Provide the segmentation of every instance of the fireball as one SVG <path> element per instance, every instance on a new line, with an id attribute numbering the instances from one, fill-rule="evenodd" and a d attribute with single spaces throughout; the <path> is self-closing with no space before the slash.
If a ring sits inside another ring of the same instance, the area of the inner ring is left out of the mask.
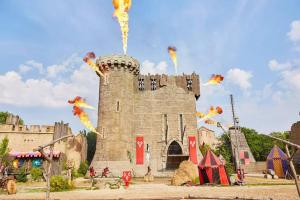
<path id="1" fill-rule="evenodd" d="M 105 78 L 105 77 L 102 71 L 100 71 L 98 67 L 94 61 L 93 61 L 96 57 L 94 53 L 95 52 L 88 52 L 84 58 L 83 57 L 83 61 L 87 63 L 96 73 Z"/>
<path id="2" fill-rule="evenodd" d="M 129 30 L 128 23 L 129 19 L 128 12 L 131 6 L 131 0 L 113 0 L 112 2 L 115 9 L 113 16 L 116 17 L 119 23 L 121 30 L 122 35 L 123 51 L 125 55 L 127 51 L 127 46 L 128 34 Z"/>
<path id="3" fill-rule="evenodd" d="M 173 61 L 175 69 L 175 73 L 177 74 L 177 56 L 176 51 L 177 51 L 176 47 L 169 46 L 168 49 L 168 51 L 172 61 Z"/>
<path id="4" fill-rule="evenodd" d="M 221 83 L 224 79 L 225 78 L 221 75 L 219 74 L 213 74 L 207 83 L 203 84 L 206 85 L 216 85 L 221 84 Z"/>

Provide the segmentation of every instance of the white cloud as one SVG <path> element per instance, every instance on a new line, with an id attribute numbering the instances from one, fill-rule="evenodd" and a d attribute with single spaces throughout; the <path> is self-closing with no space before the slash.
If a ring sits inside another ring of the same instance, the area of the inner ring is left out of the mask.
<path id="1" fill-rule="evenodd" d="M 141 74 L 149 74 L 147 73 L 154 74 L 166 74 L 167 72 L 167 63 L 164 61 L 162 61 L 156 65 L 155 64 L 155 63 L 148 61 L 150 60 L 146 60 L 142 63 L 141 70 Z"/>
<path id="2" fill-rule="evenodd" d="M 290 62 L 283 63 L 279 63 L 276 59 L 271 59 L 273 60 L 270 60 L 268 65 L 271 70 L 274 71 L 278 71 L 283 70 L 290 69 L 292 66 Z"/>
<path id="3" fill-rule="evenodd" d="M 31 67 L 23 64 L 19 66 L 19 72 L 21 73 L 25 73 L 33 69 L 31 68 L 33 67 Z"/>
<path id="4" fill-rule="evenodd" d="M 248 71 L 245 71 L 241 69 L 237 68 L 233 68 L 233 69 L 228 70 L 226 78 L 228 81 L 238 86 L 243 90 L 247 90 L 248 89 L 252 86 L 250 80 L 253 77 L 252 72 Z"/>
<path id="5" fill-rule="evenodd" d="M 275 82 L 266 84 L 263 89 L 256 91 L 250 90 L 250 95 L 248 96 L 244 95 L 238 98 L 237 109 L 244 126 L 252 127 L 261 132 L 268 133 L 272 131 L 281 131 L 290 130 L 291 124 L 298 120 L 298 110 L 300 99 L 300 64 L 299 60 L 292 60 L 281 64 L 277 62 L 275 63 L 282 67 L 275 66 L 275 70 L 279 77 Z M 270 68 L 270 61 L 269 66 Z"/>
<path id="6" fill-rule="evenodd" d="M 0 76 L 0 103 L 8 104 L 12 105 L 34 107 L 34 106 L 53 107 L 59 107 L 68 106 L 67 101 L 75 96 L 81 96 L 88 99 L 92 99 L 94 104 L 97 98 L 99 78 L 95 74 L 93 71 L 84 64 L 80 65 L 78 62 L 74 71 L 65 76 L 64 80 L 56 83 L 50 81 L 42 77 L 35 79 L 29 78 L 24 80 L 20 74 L 14 71 L 10 71 Z"/>
<path id="7" fill-rule="evenodd" d="M 293 69 L 284 71 L 281 73 L 282 77 L 282 81 L 281 79 L 280 84 L 284 86 L 285 88 L 289 88 L 288 89 L 299 93 L 300 91 L 300 68 L 296 69 Z"/>
<path id="8" fill-rule="evenodd" d="M 19 72 L 21 73 L 25 73 L 33 69 L 39 70 L 37 71 L 41 74 L 45 73 L 44 72 L 43 64 L 38 62 L 34 60 L 30 60 L 26 62 L 24 63 L 26 64 L 21 64 L 19 67 Z"/>
<path id="9" fill-rule="evenodd" d="M 290 25 L 291 29 L 290 32 L 287 33 L 287 34 L 291 41 L 296 42 L 300 41 L 300 20 L 297 20 L 293 21 Z"/>
<path id="10" fill-rule="evenodd" d="M 58 74 L 67 72 L 72 70 L 77 63 L 81 62 L 81 59 L 75 54 L 73 55 L 64 61 L 60 64 L 58 64 L 52 65 L 47 67 L 47 77 L 52 77 L 52 78 L 57 76 Z"/>

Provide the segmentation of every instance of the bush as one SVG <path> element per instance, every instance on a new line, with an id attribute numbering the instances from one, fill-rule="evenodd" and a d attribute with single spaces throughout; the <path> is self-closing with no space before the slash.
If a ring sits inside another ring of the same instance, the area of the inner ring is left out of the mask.
<path id="1" fill-rule="evenodd" d="M 35 181 L 41 180 L 43 177 L 43 173 L 42 169 L 37 167 L 33 167 L 30 171 L 31 178 Z"/>
<path id="2" fill-rule="evenodd" d="M 87 162 L 81 162 L 79 167 L 77 171 L 77 172 L 79 176 L 85 176 L 85 174 L 86 174 L 89 167 Z"/>
<path id="3" fill-rule="evenodd" d="M 27 182 L 28 178 L 27 180 L 27 173 L 25 167 L 21 167 L 18 171 L 17 175 L 16 176 L 16 180 L 19 182 Z"/>
<path id="4" fill-rule="evenodd" d="M 58 175 L 59 176 L 52 176 L 50 180 L 50 189 L 52 192 L 57 191 L 63 191 L 68 190 L 72 188 L 72 184 L 69 184 L 69 183 L 68 179 Z"/>
<path id="5" fill-rule="evenodd" d="M 223 134 L 220 138 L 220 143 L 216 148 L 215 153 L 217 156 L 222 155 L 226 162 L 225 167 L 226 171 L 228 175 L 229 176 L 234 173 L 234 169 L 232 153 L 231 148 L 230 140 L 228 136 L 228 135 Z"/>

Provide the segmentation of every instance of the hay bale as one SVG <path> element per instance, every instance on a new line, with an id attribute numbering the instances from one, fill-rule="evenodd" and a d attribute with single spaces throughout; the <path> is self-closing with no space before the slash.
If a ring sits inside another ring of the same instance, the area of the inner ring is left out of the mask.
<path id="1" fill-rule="evenodd" d="M 178 166 L 180 167 L 176 170 L 175 171 L 172 179 L 171 182 L 172 185 L 176 185 L 177 186 L 182 185 L 188 182 L 190 182 L 194 183 L 198 176 L 198 170 L 196 165 L 190 161 L 184 161 Z"/>
<path id="2" fill-rule="evenodd" d="M 8 180 L 7 185 L 7 190 L 8 194 L 16 194 L 16 189 L 17 191 L 16 184 L 15 180 Z"/>
<path id="3" fill-rule="evenodd" d="M 150 174 L 151 175 L 145 175 L 144 177 L 144 181 L 147 182 L 153 182 L 154 180 L 154 176 Z"/>

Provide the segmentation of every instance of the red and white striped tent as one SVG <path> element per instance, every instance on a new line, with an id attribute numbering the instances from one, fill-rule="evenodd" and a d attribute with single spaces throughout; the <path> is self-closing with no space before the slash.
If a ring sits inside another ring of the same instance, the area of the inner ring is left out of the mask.
<path id="1" fill-rule="evenodd" d="M 211 183 L 209 184 L 214 184 L 229 185 L 229 180 L 223 163 L 209 148 L 201 161 L 198 166 L 200 184 Z"/>

